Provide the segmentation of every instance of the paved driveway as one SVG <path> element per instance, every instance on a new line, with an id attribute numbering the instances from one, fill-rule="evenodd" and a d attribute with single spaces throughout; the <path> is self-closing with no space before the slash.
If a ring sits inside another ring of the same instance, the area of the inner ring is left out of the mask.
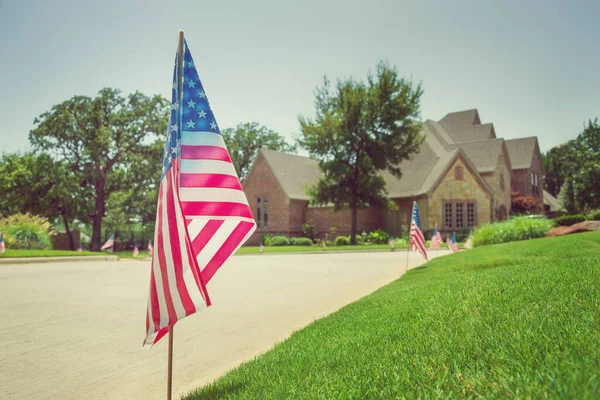
<path id="1" fill-rule="evenodd" d="M 82 262 L 17 265 L 0 265 L 0 399 L 164 399 L 166 391 L 167 336 L 151 349 L 142 348 L 150 264 L 146 261 Z M 235 366 L 265 351 L 317 318 L 322 317 L 396 279 L 404 272 L 406 252 L 235 256 L 217 273 L 208 288 L 214 305 L 178 323 L 174 330 L 174 397 L 213 380 Z M 411 252 L 409 265 L 416 266 L 422 263 L 420 255 Z M 447 251 L 436 251 L 435 256 L 444 255 Z"/>

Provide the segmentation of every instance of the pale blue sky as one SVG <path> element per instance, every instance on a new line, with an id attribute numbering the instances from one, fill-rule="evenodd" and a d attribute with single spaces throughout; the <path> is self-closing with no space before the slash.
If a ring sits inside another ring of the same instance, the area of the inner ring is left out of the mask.
<path id="1" fill-rule="evenodd" d="M 373 1 L 212 1 L 65 1 L 0 0 L 0 119 L 0 152 L 28 149 L 27 136 L 34 118 L 56 104 L 77 94 L 94 96 L 101 87 L 116 87 L 128 93 L 137 89 L 146 94 L 170 95 L 172 67 L 179 29 L 183 29 L 220 128 L 235 126 L 238 122 L 257 121 L 290 138 L 299 133 L 298 114 L 314 116 L 313 91 L 325 74 L 332 78 L 352 76 L 362 78 L 382 58 L 396 65 L 401 74 L 423 82 L 422 118 L 438 120 L 449 112 L 478 107 L 482 122 L 493 122 L 498 136 L 508 138 L 538 135 L 542 151 L 576 136 L 586 120 L 600 115 L 600 54 L 598 50 L 600 5 L 598 0 L 552 1 L 533 0 Z"/>

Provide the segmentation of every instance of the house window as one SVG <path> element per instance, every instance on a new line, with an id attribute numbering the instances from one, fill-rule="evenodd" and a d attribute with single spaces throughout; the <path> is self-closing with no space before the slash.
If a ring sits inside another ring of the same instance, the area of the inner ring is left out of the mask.
<path id="1" fill-rule="evenodd" d="M 477 225 L 476 201 L 464 201 L 446 201 L 443 206 L 444 222 L 444 229 L 458 229 L 471 228 Z"/>
<path id="2" fill-rule="evenodd" d="M 535 194 L 539 194 L 538 178 L 538 174 L 533 172 L 531 173 L 531 177 L 532 193 Z"/>
<path id="3" fill-rule="evenodd" d="M 455 203 L 455 220 L 456 224 L 455 225 L 457 229 L 462 229 L 464 226 L 464 203 L 460 202 L 456 202 L 458 203 Z"/>
<path id="4" fill-rule="evenodd" d="M 261 225 L 261 198 L 259 197 L 257 198 L 256 215 L 256 219 L 257 227 L 260 227 Z"/>
<path id="5" fill-rule="evenodd" d="M 265 197 L 263 199 L 263 226 L 264 228 L 268 228 L 268 199 L 269 198 Z"/>
<path id="6" fill-rule="evenodd" d="M 463 180 L 463 170 L 462 166 L 456 166 L 454 170 L 455 176 L 455 180 Z"/>
<path id="7" fill-rule="evenodd" d="M 505 191 L 505 183 L 503 174 L 500 174 L 499 181 L 500 190 L 503 192 Z"/>
<path id="8" fill-rule="evenodd" d="M 449 229 L 453 228 L 452 206 L 452 202 L 447 202 L 445 203 L 444 204 L 444 224 L 445 228 L 449 228 Z"/>
<path id="9" fill-rule="evenodd" d="M 257 227 L 261 227 L 261 222 L 263 228 L 268 228 L 268 198 L 263 196 L 262 200 L 259 196 L 257 199 L 256 214 L 256 219 Z"/>

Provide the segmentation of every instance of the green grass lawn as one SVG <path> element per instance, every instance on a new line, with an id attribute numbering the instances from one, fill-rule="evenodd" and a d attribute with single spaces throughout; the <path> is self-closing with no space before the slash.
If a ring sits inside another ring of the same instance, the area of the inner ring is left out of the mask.
<path id="1" fill-rule="evenodd" d="M 539 398 L 596 399 L 600 397 L 600 231 L 566 236 L 487 246 L 436 259 L 412 271 L 393 283 L 294 334 L 270 351 L 230 372 L 215 383 L 190 394 L 186 399 L 236 398 L 242 399 L 417 398 Z"/>
<path id="2" fill-rule="evenodd" d="M 88 251 L 84 251 L 80 252 L 67 250 L 18 250 L 8 248 L 4 253 L 0 254 L 0 258 L 13 258 L 36 257 L 52 257 L 75 256 L 87 256 L 102 255 L 103 253 L 92 252 Z"/>

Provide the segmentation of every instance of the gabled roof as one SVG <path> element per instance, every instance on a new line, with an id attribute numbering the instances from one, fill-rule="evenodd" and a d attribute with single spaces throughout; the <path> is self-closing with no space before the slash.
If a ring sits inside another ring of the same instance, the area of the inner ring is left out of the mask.
<path id="1" fill-rule="evenodd" d="M 494 171 L 504 143 L 504 139 L 491 139 L 487 140 L 474 142 L 469 142 L 451 145 L 452 148 L 461 148 L 466 155 L 474 165 L 478 172 L 482 173 Z"/>
<path id="2" fill-rule="evenodd" d="M 306 157 L 284 153 L 267 149 L 261 149 L 260 152 L 263 156 L 286 194 L 290 199 L 307 200 L 311 200 L 303 188 L 307 185 L 316 184 L 321 174 L 319 169 L 317 160 Z"/>
<path id="3" fill-rule="evenodd" d="M 506 140 L 506 142 L 513 169 L 523 169 L 530 168 L 532 163 L 533 157 L 537 142 L 537 137 L 529 137 L 525 138 Z"/>

